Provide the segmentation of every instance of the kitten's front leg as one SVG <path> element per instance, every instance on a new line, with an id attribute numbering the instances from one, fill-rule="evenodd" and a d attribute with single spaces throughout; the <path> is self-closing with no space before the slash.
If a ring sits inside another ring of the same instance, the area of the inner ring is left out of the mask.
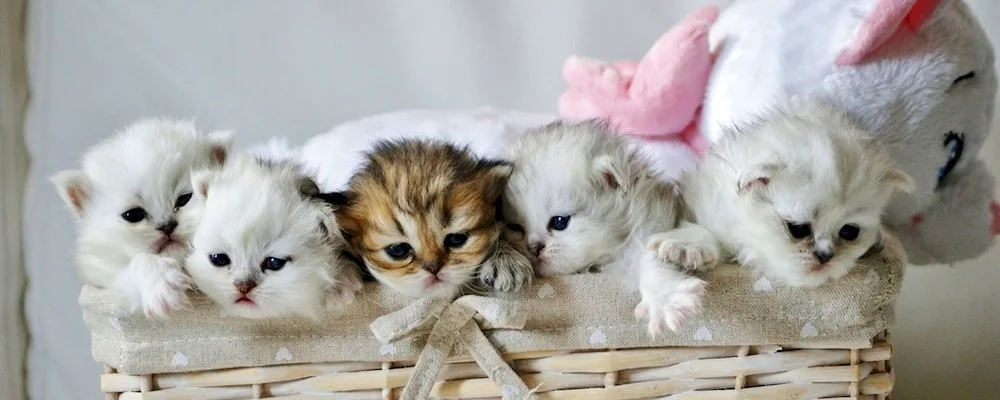
<path id="1" fill-rule="evenodd" d="M 501 292 L 513 292 L 531 283 L 534 273 L 530 261 L 525 254 L 517 250 L 511 242 L 501 237 L 498 250 L 492 257 L 484 261 L 478 272 L 479 281 L 484 285 Z"/>
<path id="2" fill-rule="evenodd" d="M 711 232 L 699 225 L 684 221 L 676 229 L 651 235 L 648 244 L 648 249 L 653 252 L 663 262 L 677 265 L 687 270 L 701 270 L 711 268 L 719 262 L 720 254 L 720 247 L 717 240 Z"/>
<path id="3" fill-rule="evenodd" d="M 115 281 L 114 286 L 118 293 L 122 294 L 132 310 L 142 309 L 147 318 L 164 318 L 171 312 L 181 308 L 188 304 L 189 299 L 186 291 L 192 288 L 192 279 L 183 271 L 181 261 L 152 254 L 139 254 L 133 258 L 126 269 L 120 272 Z"/>
<path id="4" fill-rule="evenodd" d="M 341 272 L 337 278 L 335 284 L 330 288 L 326 298 L 326 302 L 325 306 L 327 310 L 342 309 L 355 301 L 356 295 L 363 287 L 363 282 L 361 276 L 360 267 L 354 261 L 344 260 Z"/>
<path id="5" fill-rule="evenodd" d="M 698 278 L 680 273 L 673 265 L 661 263 L 653 254 L 649 253 L 643 255 L 639 264 L 639 288 L 641 300 L 635 311 L 636 319 L 648 319 L 648 332 L 653 339 L 667 329 L 674 331 L 679 329 L 684 320 L 700 312 L 706 282 Z"/>

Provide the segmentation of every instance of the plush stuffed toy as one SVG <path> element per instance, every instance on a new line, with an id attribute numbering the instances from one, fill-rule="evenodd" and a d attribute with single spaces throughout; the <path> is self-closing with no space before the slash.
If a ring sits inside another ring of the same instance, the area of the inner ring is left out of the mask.
<path id="1" fill-rule="evenodd" d="M 960 0 L 766 0 L 738 0 L 722 12 L 709 32 L 709 47 L 703 47 L 702 26 L 691 21 L 712 21 L 712 6 L 699 11 L 665 36 L 638 65 L 621 62 L 608 66 L 593 61 L 569 58 L 564 69 L 569 88 L 559 102 L 561 115 L 578 118 L 603 117 L 632 133 L 667 141 L 682 137 L 680 126 L 699 131 L 710 142 L 720 137 L 723 128 L 744 121 L 792 96 L 816 96 L 841 107 L 876 135 L 875 139 L 917 183 L 917 192 L 895 198 L 886 217 L 886 223 L 903 242 L 913 264 L 950 263 L 975 257 L 989 249 L 1000 230 L 1000 205 L 993 201 L 994 179 L 977 156 L 989 132 L 997 86 L 993 52 L 986 36 L 967 6 Z M 708 80 L 703 97 L 693 93 L 687 83 L 700 84 L 707 75 Z M 669 116 L 664 123 L 648 117 L 651 113 Z M 674 59 L 678 54 L 695 59 L 687 61 Z M 714 57 L 714 63 L 705 64 L 706 57 Z M 674 54 L 663 49 L 678 48 Z"/>

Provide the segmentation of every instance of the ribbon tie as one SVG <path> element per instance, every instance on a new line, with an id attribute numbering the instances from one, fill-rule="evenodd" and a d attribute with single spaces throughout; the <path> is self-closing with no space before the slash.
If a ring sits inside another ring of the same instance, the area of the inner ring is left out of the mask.
<path id="1" fill-rule="evenodd" d="M 442 366 L 458 341 L 500 389 L 504 399 L 515 400 L 538 399 L 499 354 L 480 329 L 523 329 L 527 317 L 518 303 L 494 298 L 472 295 L 465 295 L 452 302 L 446 299 L 424 298 L 400 310 L 378 318 L 370 326 L 375 337 L 382 343 L 389 343 L 405 337 L 422 335 L 429 332 L 425 345 L 401 396 L 401 400 L 422 400 L 428 398 Z"/>

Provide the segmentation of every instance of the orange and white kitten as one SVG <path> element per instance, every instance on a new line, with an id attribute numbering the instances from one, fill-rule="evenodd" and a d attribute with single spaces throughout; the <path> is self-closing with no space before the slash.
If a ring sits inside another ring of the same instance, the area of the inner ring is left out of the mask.
<path id="1" fill-rule="evenodd" d="M 527 256 L 514 248 L 502 235 L 505 225 L 500 215 L 499 203 L 513 165 L 505 161 L 477 157 L 468 150 L 445 142 L 413 139 L 377 142 L 357 172 L 351 177 L 346 191 L 340 193 L 336 214 L 352 251 L 361 258 L 376 279 L 404 295 L 416 297 L 455 297 L 465 288 L 481 284 L 498 291 L 515 291 L 532 280 L 533 271 Z"/>

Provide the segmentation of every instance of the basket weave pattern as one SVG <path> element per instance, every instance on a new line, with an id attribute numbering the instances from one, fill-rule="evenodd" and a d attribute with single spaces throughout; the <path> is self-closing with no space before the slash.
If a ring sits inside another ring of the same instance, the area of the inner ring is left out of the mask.
<path id="1" fill-rule="evenodd" d="M 892 353 L 887 334 L 880 334 L 870 343 L 832 343 L 828 344 L 701 347 L 673 347 L 590 351 L 534 352 L 506 354 L 504 358 L 540 399 L 598 399 L 615 400 L 657 398 L 676 399 L 885 399 L 892 389 L 893 378 L 889 361 Z M 107 399 L 249 399 L 278 398 L 397 399 L 413 370 L 413 362 L 338 362 L 271 366 L 210 371 L 140 375 L 120 374 L 108 366 L 100 382 Z M 503 393 L 469 357 L 453 357 L 448 360 L 431 392 L 432 398 L 499 398 Z"/>

